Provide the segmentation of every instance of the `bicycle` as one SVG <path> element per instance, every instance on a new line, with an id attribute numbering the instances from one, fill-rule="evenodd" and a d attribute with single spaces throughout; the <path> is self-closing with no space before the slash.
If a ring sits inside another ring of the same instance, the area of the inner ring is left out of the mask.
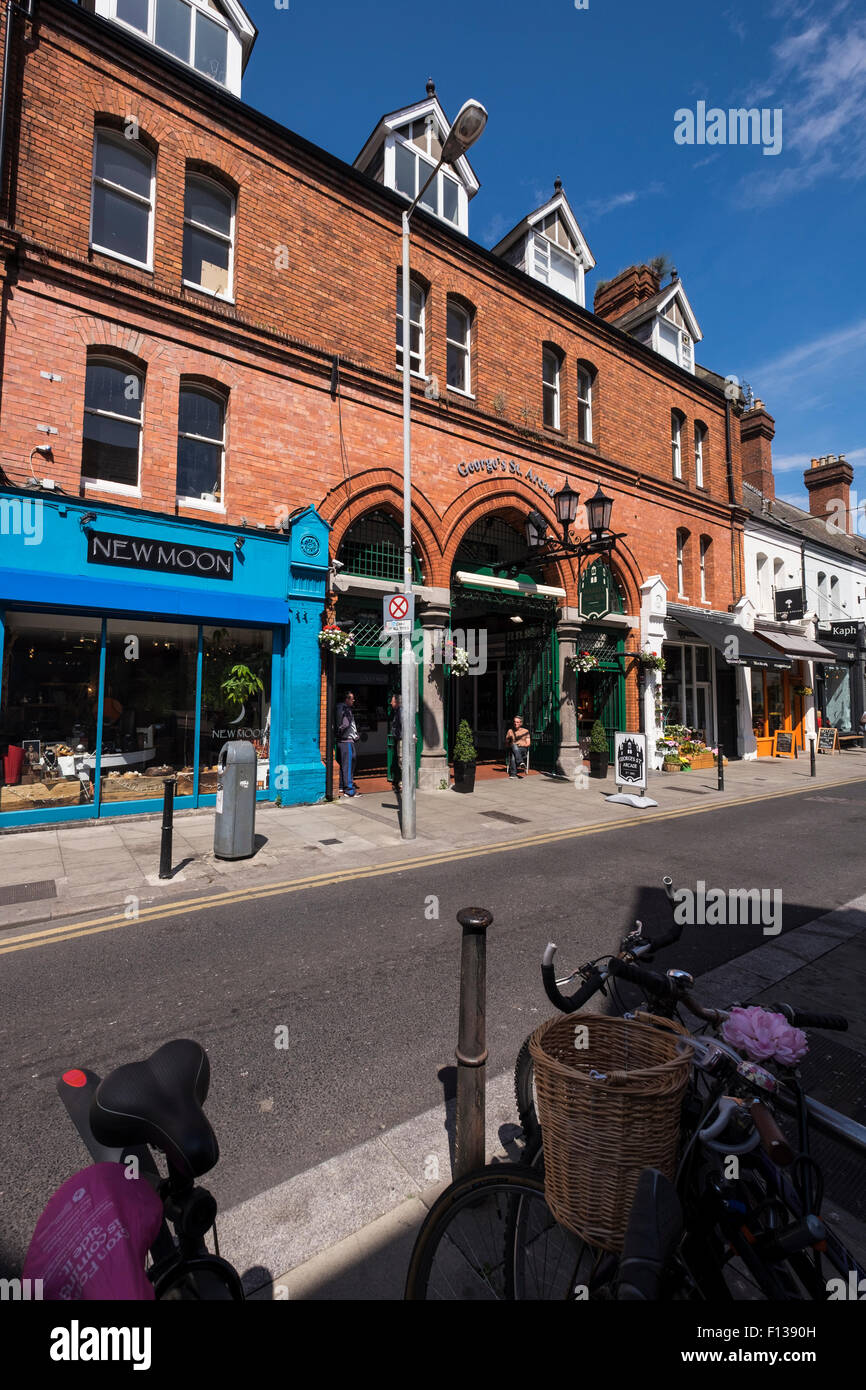
<path id="1" fill-rule="evenodd" d="M 209 1090 L 210 1068 L 205 1048 L 193 1040 L 171 1040 L 144 1060 L 120 1066 L 103 1079 L 86 1068 L 68 1070 L 57 1082 L 57 1091 L 95 1164 L 109 1164 L 133 1179 L 128 1188 L 133 1215 L 139 1215 L 147 1201 L 156 1211 L 157 1233 L 148 1250 L 138 1251 L 157 1300 L 245 1300 L 238 1270 L 220 1256 L 216 1227 L 217 1205 L 213 1195 L 194 1181 L 213 1168 L 220 1157 L 216 1136 L 202 1108 Z M 120 1250 L 128 1260 L 135 1235 L 123 1226 L 123 1213 L 109 1209 L 109 1227 L 126 1238 Z M 151 1150 L 163 1153 L 168 1174 L 161 1175 Z M 93 1167 L 76 1176 L 85 1188 L 88 1175 L 99 1175 Z M 208 1251 L 204 1236 L 212 1232 L 214 1252 Z M 158 1207 L 146 1193 L 155 1193 L 163 1209 L 159 1220 Z M 103 1206 L 112 1199 L 99 1191 Z M 116 1186 L 126 1199 L 127 1186 Z M 114 1245 L 103 1238 L 103 1250 Z"/>
<path id="2" fill-rule="evenodd" d="M 595 1248 L 557 1224 L 544 1198 L 542 1147 L 534 1154 L 534 1165 L 492 1165 L 451 1185 L 429 1212 L 412 1253 L 406 1288 L 406 1299 L 445 1297 L 594 1299 L 640 1297 L 731 1299 L 745 1276 L 763 1296 L 773 1299 L 827 1298 L 823 1258 L 843 1277 L 864 1274 L 857 1260 L 819 1217 L 824 1181 L 809 1153 L 809 1126 L 844 1142 L 862 1158 L 866 1152 L 866 1128 L 804 1095 L 794 1072 L 778 1077 L 748 1061 L 718 1037 L 690 1034 L 681 1041 L 694 1049 L 691 1078 L 682 1110 L 682 1143 L 675 1184 L 653 1177 L 656 1206 L 648 1209 L 647 1183 L 641 1178 L 622 1257 Z M 683 1005 L 706 1025 L 720 1028 L 729 1014 L 700 1004 L 691 993 L 692 976 L 676 969 L 662 976 L 635 963 L 680 936 L 677 927 L 656 942 L 644 937 L 638 925 L 607 963 L 591 962 L 567 978 L 584 977 L 584 985 L 569 999 L 562 995 L 553 973 L 554 945 L 545 952 L 543 971 L 547 995 L 565 1012 L 572 1012 L 610 981 L 639 985 L 657 1014 L 673 1018 Z M 846 1028 L 842 1017 L 802 1014 L 783 1004 L 780 1009 L 794 1026 Z M 799 1149 L 792 1150 L 774 1117 L 773 1108 L 797 1116 Z M 622 1278 L 626 1263 L 652 1278 Z M 733 1177 L 728 1172 L 731 1157 L 743 1168 Z"/>

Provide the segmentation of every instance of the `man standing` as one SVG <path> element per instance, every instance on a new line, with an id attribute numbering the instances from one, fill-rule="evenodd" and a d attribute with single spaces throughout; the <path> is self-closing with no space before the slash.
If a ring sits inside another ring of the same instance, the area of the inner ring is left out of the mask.
<path id="1" fill-rule="evenodd" d="M 531 736 L 528 729 L 523 725 L 522 716 L 515 715 L 509 728 L 506 733 L 506 741 L 508 772 L 509 777 L 517 777 L 526 773 L 526 760 L 531 741 Z"/>
<path id="2" fill-rule="evenodd" d="M 403 737 L 402 720 L 402 698 L 400 693 L 393 693 L 390 702 L 392 719 L 391 732 L 394 742 L 394 755 L 391 778 L 395 793 L 402 792 L 402 741 Z"/>
<path id="3" fill-rule="evenodd" d="M 358 739 L 358 733 L 353 712 L 355 697 L 353 692 L 347 692 L 343 700 L 337 704 L 335 714 L 335 737 L 337 753 L 340 766 L 340 794 L 353 797 L 357 791 L 353 779 L 353 767 L 355 755 L 355 745 Z"/>

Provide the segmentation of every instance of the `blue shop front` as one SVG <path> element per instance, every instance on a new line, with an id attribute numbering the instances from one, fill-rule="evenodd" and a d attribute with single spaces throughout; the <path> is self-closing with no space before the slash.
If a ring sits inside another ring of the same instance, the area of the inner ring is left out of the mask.
<path id="1" fill-rule="evenodd" d="M 176 802 L 182 808 L 215 805 L 218 751 L 230 739 L 247 739 L 257 748 L 257 799 L 290 804 L 314 802 L 324 797 L 324 769 L 319 747 L 320 655 L 318 640 L 327 581 L 328 529 L 312 507 L 295 513 L 276 531 L 200 523 L 62 497 L 0 489 L 0 828 L 158 811 L 167 777 L 176 779 Z"/>

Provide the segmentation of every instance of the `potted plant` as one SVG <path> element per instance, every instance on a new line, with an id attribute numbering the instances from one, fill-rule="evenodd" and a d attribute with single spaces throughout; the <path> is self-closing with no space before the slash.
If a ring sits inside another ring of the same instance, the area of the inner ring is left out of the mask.
<path id="1" fill-rule="evenodd" d="M 591 731 L 589 747 L 590 775 L 596 778 L 606 778 L 609 764 L 608 741 L 604 727 L 600 720 L 596 720 Z"/>
<path id="2" fill-rule="evenodd" d="M 470 726 L 466 720 L 462 720 L 459 726 L 453 752 L 455 790 L 470 794 L 474 789 L 477 755 Z"/>

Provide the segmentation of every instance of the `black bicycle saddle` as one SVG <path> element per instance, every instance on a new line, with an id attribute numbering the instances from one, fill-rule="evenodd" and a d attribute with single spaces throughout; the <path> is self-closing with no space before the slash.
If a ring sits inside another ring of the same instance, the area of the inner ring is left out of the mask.
<path id="1" fill-rule="evenodd" d="M 184 1039 L 166 1043 L 145 1060 L 120 1066 L 101 1081 L 95 1093 L 90 1112 L 91 1129 L 97 1140 L 109 1147 L 122 1147 L 144 1142 L 164 1152 L 171 1168 L 186 1178 L 197 1177 L 212 1169 L 218 1161 L 219 1151 L 215 1134 L 201 1107 L 208 1094 L 210 1071 L 208 1059 L 203 1047 L 195 1041 Z"/>

